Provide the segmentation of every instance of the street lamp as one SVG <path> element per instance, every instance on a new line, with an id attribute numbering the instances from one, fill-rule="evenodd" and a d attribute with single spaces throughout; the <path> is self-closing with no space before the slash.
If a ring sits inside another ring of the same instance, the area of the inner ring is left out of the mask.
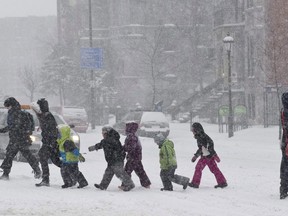
<path id="1" fill-rule="evenodd" d="M 229 102 L 229 106 L 228 123 L 228 136 L 229 138 L 233 136 L 233 118 L 232 101 L 231 83 L 231 53 L 232 43 L 234 42 L 234 38 L 228 33 L 226 37 L 223 40 L 225 46 L 227 51 L 228 59 L 228 86 Z"/>

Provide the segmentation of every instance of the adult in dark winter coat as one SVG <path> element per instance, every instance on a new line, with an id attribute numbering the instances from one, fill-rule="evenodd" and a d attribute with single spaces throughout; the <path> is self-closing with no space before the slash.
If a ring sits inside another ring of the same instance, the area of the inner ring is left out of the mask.
<path id="1" fill-rule="evenodd" d="M 283 109 L 281 110 L 282 130 L 283 130 L 282 137 L 281 146 L 282 158 L 280 168 L 280 199 L 285 199 L 288 195 L 288 92 L 286 92 L 282 94 L 282 99 Z"/>
<path id="2" fill-rule="evenodd" d="M 216 162 L 214 161 L 220 162 L 220 159 L 216 153 L 214 149 L 214 143 L 212 139 L 205 133 L 203 128 L 201 124 L 197 122 L 195 122 L 192 126 L 192 131 L 194 135 L 194 137 L 197 141 L 198 149 L 194 155 L 191 161 L 195 162 L 200 155 L 200 158 L 196 165 L 194 175 L 191 183 L 189 183 L 189 186 L 195 188 L 199 188 L 200 183 L 202 175 L 202 171 L 206 166 L 207 165 L 212 173 L 213 173 L 215 177 L 218 184 L 214 187 L 216 188 L 220 187 L 221 188 L 227 187 L 227 183 L 225 178 L 224 176 L 218 167 Z"/>
<path id="3" fill-rule="evenodd" d="M 135 133 L 137 132 L 138 128 L 138 124 L 135 122 L 130 122 L 126 124 L 126 127 L 125 131 L 127 136 L 125 140 L 124 147 L 125 152 L 127 152 L 127 156 L 126 157 L 127 161 L 125 165 L 125 171 L 131 176 L 132 171 L 135 171 L 136 175 L 139 177 L 141 185 L 146 188 L 150 188 L 151 183 L 144 169 L 142 162 L 142 148 L 141 143 L 138 137 Z"/>
<path id="4" fill-rule="evenodd" d="M 50 175 L 48 162 L 49 158 L 56 166 L 61 167 L 61 162 L 59 156 L 59 150 L 57 142 L 58 134 L 57 124 L 55 119 L 54 117 L 49 110 L 49 108 L 48 101 L 43 98 L 37 101 L 37 104 L 32 104 L 31 106 L 32 108 L 35 112 L 39 120 L 41 130 L 42 140 L 42 145 L 40 149 L 38 154 L 39 156 L 43 174 L 42 175 L 42 181 L 39 183 L 35 185 L 38 186 L 48 186 L 50 185 L 50 181 L 49 177 Z M 36 108 L 38 103 L 40 110 Z"/>
<path id="5" fill-rule="evenodd" d="M 100 184 L 94 184 L 95 187 L 102 190 L 106 190 L 108 187 L 114 175 L 115 174 L 122 182 L 122 186 L 119 186 L 119 188 L 125 191 L 128 191 L 134 188 L 135 186 L 130 176 L 125 172 L 124 167 L 125 152 L 122 145 L 121 145 L 119 133 L 110 127 L 103 127 L 102 130 L 103 140 L 102 138 L 101 142 L 89 147 L 88 150 L 91 151 L 103 149 L 106 162 L 107 160 L 107 167 L 103 176 L 102 180 Z"/>
<path id="6" fill-rule="evenodd" d="M 27 131 L 27 128 L 25 126 L 27 123 L 27 115 L 21 110 L 19 102 L 13 97 L 5 99 L 4 105 L 8 110 L 7 123 L 7 127 L 0 129 L 0 133 L 4 133 L 9 132 L 9 143 L 6 149 L 6 153 L 5 158 L 0 166 L 3 170 L 3 174 L 0 178 L 9 180 L 9 174 L 11 170 L 13 160 L 17 153 L 20 151 L 23 156 L 28 162 L 34 171 L 34 178 L 41 178 L 41 171 L 39 167 L 39 164 L 35 156 L 31 152 L 29 148 L 32 142 L 30 136 L 32 131 Z"/>
<path id="7" fill-rule="evenodd" d="M 161 132 L 154 137 L 154 141 L 158 146 L 160 150 L 159 154 L 160 168 L 161 168 L 160 175 L 162 182 L 164 187 L 159 190 L 164 191 L 173 191 L 173 187 L 172 182 L 179 184 L 183 186 L 183 190 L 187 188 L 189 182 L 189 178 L 175 174 L 176 168 L 177 170 L 177 165 L 176 154 L 174 148 L 174 143 L 170 140 L 165 138 Z"/>

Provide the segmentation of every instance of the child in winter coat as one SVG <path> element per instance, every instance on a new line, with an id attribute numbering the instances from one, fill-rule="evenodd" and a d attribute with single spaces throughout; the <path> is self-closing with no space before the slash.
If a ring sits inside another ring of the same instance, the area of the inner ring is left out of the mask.
<path id="1" fill-rule="evenodd" d="M 146 188 L 150 188 L 151 183 L 144 169 L 142 162 L 142 147 L 140 141 L 138 137 L 135 133 L 137 132 L 138 128 L 138 124 L 135 122 L 128 122 L 130 123 L 126 123 L 126 127 L 125 131 L 127 136 L 125 140 L 124 147 L 125 152 L 127 152 L 127 156 L 126 157 L 127 161 L 125 166 L 125 170 L 130 177 L 132 172 L 135 171 L 136 175 L 139 177 L 141 185 Z"/>
<path id="2" fill-rule="evenodd" d="M 199 188 L 200 183 L 202 175 L 202 171 L 205 167 L 207 165 L 212 173 L 214 174 L 217 182 L 217 185 L 215 185 L 215 188 L 223 188 L 228 186 L 227 182 L 224 176 L 218 167 L 216 163 L 216 162 L 220 162 L 220 158 L 217 155 L 215 150 L 214 149 L 214 144 L 212 139 L 205 133 L 203 128 L 201 124 L 197 122 L 195 122 L 192 126 L 192 131 L 194 135 L 194 137 L 197 141 L 198 149 L 194 155 L 191 161 L 195 162 L 200 155 L 200 158 L 196 165 L 194 175 L 191 183 L 189 183 L 189 186 L 195 188 Z"/>
<path id="3" fill-rule="evenodd" d="M 82 188 L 87 186 L 89 184 L 88 183 L 84 176 L 79 170 L 78 166 L 78 162 L 84 162 L 85 158 L 79 153 L 79 150 L 75 144 L 71 139 L 70 136 L 71 130 L 69 126 L 67 125 L 59 125 L 59 136 L 60 136 L 57 140 L 57 141 L 59 145 L 59 150 L 62 161 L 61 170 L 61 175 L 63 179 L 64 183 L 64 185 L 62 185 L 62 188 L 66 188 L 74 186 L 77 181 L 79 185 L 78 188 Z"/>
<path id="4" fill-rule="evenodd" d="M 280 168 L 280 199 L 285 199 L 288 195 L 288 92 L 286 92 L 282 94 L 282 99 L 283 109 L 281 110 L 282 130 L 283 130 L 282 137 L 281 146 L 282 158 Z"/>
<path id="5" fill-rule="evenodd" d="M 103 139 L 98 143 L 92 146 L 88 147 L 88 150 L 91 151 L 103 149 L 106 162 L 107 160 L 107 166 L 100 184 L 94 184 L 95 187 L 101 190 L 106 190 L 108 187 L 114 175 L 122 181 L 122 185 L 118 188 L 124 191 L 129 191 L 135 187 L 135 186 L 130 176 L 125 172 L 124 167 L 125 152 L 122 145 L 121 145 L 119 132 L 108 126 L 102 128 L 102 133 Z"/>
<path id="6" fill-rule="evenodd" d="M 189 182 L 189 178 L 175 174 L 175 173 L 177 166 L 176 154 L 174 148 L 174 143 L 171 141 L 165 138 L 161 132 L 154 137 L 154 141 L 158 146 L 160 150 L 159 154 L 161 171 L 160 172 L 160 176 L 164 187 L 159 190 L 164 191 L 173 191 L 173 187 L 172 182 L 182 185 L 184 190 L 187 188 Z"/>

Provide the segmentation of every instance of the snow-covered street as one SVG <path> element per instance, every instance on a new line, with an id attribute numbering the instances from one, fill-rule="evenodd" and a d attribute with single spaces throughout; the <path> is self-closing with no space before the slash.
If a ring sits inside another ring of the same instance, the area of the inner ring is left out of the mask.
<path id="1" fill-rule="evenodd" d="M 102 151 L 94 152 L 88 152 L 87 147 L 96 143 L 101 139 L 100 132 L 102 127 L 98 127 L 93 131 L 89 131 L 85 134 L 81 134 L 81 151 L 86 158 L 86 162 L 79 165 L 80 169 L 88 180 L 89 186 L 83 189 L 72 188 L 66 189 L 61 189 L 62 181 L 59 169 L 50 164 L 51 180 L 51 187 L 36 188 L 34 184 L 40 181 L 34 179 L 28 163 L 14 162 L 10 176 L 10 181 L 0 181 L 1 194 L 0 201 L 0 215 L 110 215 L 131 215 L 150 215 L 173 215 L 182 216 L 191 215 L 252 216 L 279 216 L 286 215 L 288 209 L 287 200 L 279 200 L 279 169 L 281 156 L 279 148 L 278 133 L 278 127 L 264 129 L 262 126 L 250 128 L 246 130 L 236 132 L 234 137 L 229 139 L 226 133 L 218 133 L 218 125 L 203 124 L 205 130 L 214 140 L 216 150 L 221 159 L 219 166 L 228 181 L 229 186 L 224 189 L 213 189 L 216 182 L 213 176 L 206 167 L 203 173 L 202 181 L 199 189 L 188 188 L 184 191 L 180 185 L 174 185 L 174 192 L 160 192 L 162 185 L 159 174 L 158 148 L 151 138 L 141 138 L 143 150 L 143 164 L 152 183 L 151 189 L 146 189 L 141 187 L 137 176 L 133 175 L 136 188 L 129 192 L 119 191 L 120 180 L 114 177 L 107 191 L 97 190 L 93 185 L 100 182 L 106 165 Z M 189 124 L 172 123 L 169 138 L 174 141 L 178 162 L 177 173 L 191 178 L 193 174 L 195 163 L 191 163 L 191 158 L 196 150 L 196 143 L 189 129 Z"/>

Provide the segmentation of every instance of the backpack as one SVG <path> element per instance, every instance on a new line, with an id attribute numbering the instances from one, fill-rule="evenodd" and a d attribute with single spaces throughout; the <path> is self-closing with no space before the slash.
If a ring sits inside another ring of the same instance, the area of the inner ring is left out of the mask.
<path id="1" fill-rule="evenodd" d="M 34 119 L 32 114 L 26 111 L 22 110 L 21 111 L 22 115 L 23 125 L 22 123 L 23 130 L 28 131 L 29 134 L 31 135 L 35 128 L 35 124 Z"/>

